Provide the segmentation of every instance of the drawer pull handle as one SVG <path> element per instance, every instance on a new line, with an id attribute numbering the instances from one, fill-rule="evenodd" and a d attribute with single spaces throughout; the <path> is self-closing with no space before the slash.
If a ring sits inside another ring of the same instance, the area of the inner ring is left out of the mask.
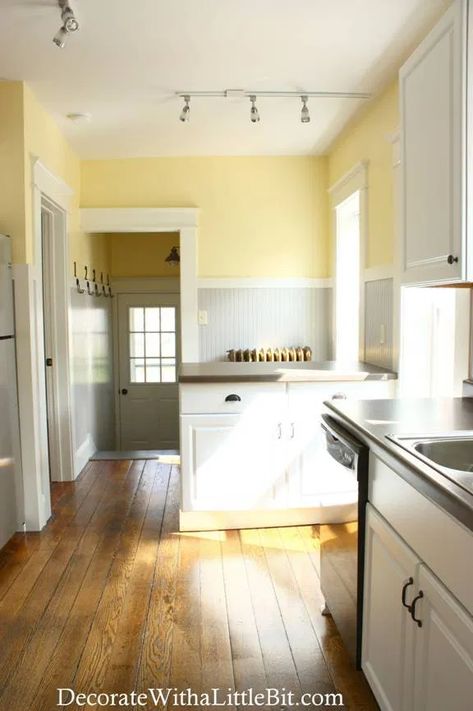
<path id="1" fill-rule="evenodd" d="M 225 398 L 225 402 L 241 402 L 241 398 L 239 395 L 235 394 L 230 394 Z"/>
<path id="2" fill-rule="evenodd" d="M 410 612 L 411 610 L 411 605 L 406 602 L 406 596 L 408 587 L 414 584 L 414 581 L 412 577 L 409 577 L 408 581 L 405 583 L 402 589 L 402 605 L 408 609 Z"/>
<path id="3" fill-rule="evenodd" d="M 282 423 L 278 423 L 277 430 L 277 435 L 278 439 L 282 439 Z"/>
<path id="4" fill-rule="evenodd" d="M 421 590 L 412 602 L 410 611 L 412 619 L 416 622 L 418 627 L 422 627 L 422 621 L 415 616 L 415 611 L 416 605 L 419 599 L 423 599 L 424 595 L 423 591 Z"/>

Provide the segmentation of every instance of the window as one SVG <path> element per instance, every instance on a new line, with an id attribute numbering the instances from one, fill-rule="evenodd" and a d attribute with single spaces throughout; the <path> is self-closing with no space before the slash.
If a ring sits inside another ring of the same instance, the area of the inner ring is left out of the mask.
<path id="1" fill-rule="evenodd" d="M 360 193 L 358 190 L 336 206 L 336 276 L 335 313 L 336 335 L 335 343 L 337 360 L 348 362 L 358 361 L 359 357 L 360 305 Z"/>
<path id="2" fill-rule="evenodd" d="M 130 383 L 176 383 L 176 309 L 172 307 L 129 307 L 129 351 Z"/>

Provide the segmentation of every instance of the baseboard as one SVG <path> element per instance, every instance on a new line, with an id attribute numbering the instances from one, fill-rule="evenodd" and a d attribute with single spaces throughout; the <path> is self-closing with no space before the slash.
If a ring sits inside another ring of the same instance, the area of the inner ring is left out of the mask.
<path id="1" fill-rule="evenodd" d="M 82 443 L 76 450 L 74 456 L 74 477 L 77 478 L 77 477 L 93 455 L 94 455 L 97 449 L 91 434 L 89 432 Z"/>
<path id="2" fill-rule="evenodd" d="M 309 508 L 236 511 L 209 511 L 205 512 L 195 511 L 180 511 L 179 518 L 179 528 L 181 532 L 191 531 L 222 530 L 246 528 L 258 528 L 292 526 L 309 525 L 314 525 L 326 523 L 343 523 L 352 521 L 357 519 L 357 503 L 344 505 Z"/>

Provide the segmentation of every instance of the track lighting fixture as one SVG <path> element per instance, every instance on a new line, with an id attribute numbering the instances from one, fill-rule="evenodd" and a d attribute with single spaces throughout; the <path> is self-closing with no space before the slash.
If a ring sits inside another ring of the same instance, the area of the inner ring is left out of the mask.
<path id="1" fill-rule="evenodd" d="M 259 112 L 256 106 L 256 95 L 250 95 L 251 106 L 250 115 L 250 119 L 252 123 L 256 123 L 260 121 L 260 117 Z"/>
<path id="2" fill-rule="evenodd" d="M 355 99 L 357 100 L 368 99 L 372 96 L 368 93 L 346 92 L 308 91 L 303 92 L 281 91 L 248 91 L 240 89 L 229 89 L 221 91 L 196 91 L 176 92 L 176 95 L 183 99 L 185 103 L 180 115 L 180 121 L 188 121 L 190 109 L 189 105 L 191 97 L 206 98 L 223 98 L 238 99 L 249 98 L 251 103 L 250 116 L 251 123 L 256 123 L 260 121 L 260 117 L 256 102 L 258 97 L 269 98 L 273 97 L 282 98 L 292 98 L 297 97 L 302 101 L 301 118 L 301 123 L 309 123 L 311 120 L 308 105 L 308 99 L 311 97 L 322 99 L 332 98 L 341 99 Z"/>
<path id="3" fill-rule="evenodd" d="M 301 111 L 301 122 L 304 123 L 309 123 L 311 120 L 309 110 L 307 105 L 308 97 L 304 95 L 300 97 L 303 105 Z"/>
<path id="4" fill-rule="evenodd" d="M 79 30 L 79 23 L 72 9 L 69 4 L 69 0 L 58 0 L 58 5 L 61 11 L 61 15 L 62 25 L 53 38 L 53 43 L 61 49 L 65 47 L 67 37 L 71 33 L 73 33 Z"/>
<path id="5" fill-rule="evenodd" d="M 190 96 L 188 95 L 184 95 L 183 97 L 185 103 L 180 115 L 180 120 L 183 122 L 188 122 L 190 117 Z"/>

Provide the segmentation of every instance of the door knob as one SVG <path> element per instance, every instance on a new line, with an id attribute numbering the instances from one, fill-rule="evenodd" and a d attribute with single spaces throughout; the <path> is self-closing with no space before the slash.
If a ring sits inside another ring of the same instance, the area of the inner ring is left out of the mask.
<path id="1" fill-rule="evenodd" d="M 449 265 L 451 265 L 458 262 L 459 261 L 458 256 L 455 256 L 451 254 L 449 256 L 448 254 L 447 261 Z"/>
<path id="2" fill-rule="evenodd" d="M 121 390 L 121 394 L 123 395 L 127 395 L 128 393 L 128 389 L 124 388 Z"/>

